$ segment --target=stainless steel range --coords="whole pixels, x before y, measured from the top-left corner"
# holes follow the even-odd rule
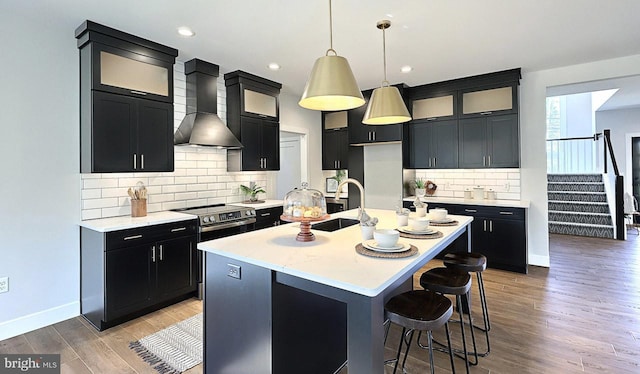
[[[206,241],[230,236],[255,230],[256,214],[255,209],[241,206],[219,204],[219,205],[204,206],[174,210],[184,213],[197,215],[199,220],[198,231],[198,242]],[[204,271],[203,266],[203,256],[201,251],[198,251],[198,281],[199,285],[198,289],[199,297],[202,298],[202,289]]]

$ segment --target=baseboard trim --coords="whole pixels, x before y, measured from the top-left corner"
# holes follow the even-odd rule
[[[64,320],[78,316],[80,313],[80,302],[76,301],[45,310],[41,311],[0,323],[0,341],[14,337]]]
[[[550,267],[550,259],[548,255],[546,256],[530,254],[528,256],[528,261],[529,265],[539,266],[544,267]]]

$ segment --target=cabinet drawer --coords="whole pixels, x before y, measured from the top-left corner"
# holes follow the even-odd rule
[[[118,248],[151,243],[157,240],[161,240],[190,235],[195,235],[197,232],[197,221],[196,219],[149,226],[142,228],[137,228],[115,231],[106,233],[106,251]]]
[[[470,215],[475,217],[482,216],[480,217],[506,219],[523,220],[525,217],[524,208],[500,207],[492,207],[472,205],[465,205],[463,206],[458,206],[454,214],[465,215]]]
[[[272,221],[277,219],[281,216],[283,212],[283,209],[280,205],[279,207],[275,207],[256,210],[256,221],[259,222],[268,221]]]

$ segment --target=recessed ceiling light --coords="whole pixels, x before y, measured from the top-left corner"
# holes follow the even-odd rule
[[[401,72],[404,73],[408,73],[412,71],[414,69],[410,66],[406,65],[401,67]]]
[[[178,28],[178,32],[181,36],[190,37],[191,37],[195,35],[195,33],[191,28],[184,26]]]
[[[268,66],[269,69],[272,70],[280,70],[281,68],[281,66],[279,64],[275,63],[269,63]]]

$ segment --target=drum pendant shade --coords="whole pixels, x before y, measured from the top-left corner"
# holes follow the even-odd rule
[[[329,111],[347,110],[359,107],[366,103],[359,88],[349,64],[346,58],[335,55],[327,55],[317,59],[314,65],[309,79],[306,85],[301,99],[298,104],[306,109]]]
[[[411,117],[397,87],[389,86],[376,88],[373,92],[368,106],[364,116],[363,123],[369,125],[381,125],[401,123],[410,121]]]

